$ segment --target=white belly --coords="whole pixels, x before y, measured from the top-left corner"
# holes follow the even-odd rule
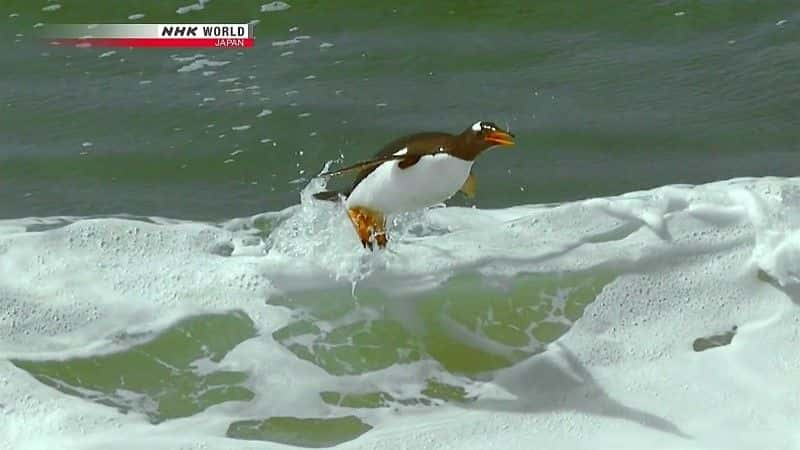
[[[346,201],[346,207],[365,207],[389,214],[415,210],[439,203],[453,196],[461,187],[470,173],[473,161],[466,161],[441,152],[440,154],[423,156],[414,166],[403,169],[398,168],[399,161],[393,161],[382,164],[357,185]]]

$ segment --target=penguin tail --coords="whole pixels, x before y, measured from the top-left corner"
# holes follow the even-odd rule
[[[313,197],[319,200],[336,202],[342,197],[347,198],[347,193],[336,191],[324,191],[313,194]]]

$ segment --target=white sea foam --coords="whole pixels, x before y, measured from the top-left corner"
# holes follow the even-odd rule
[[[360,385],[417,392],[430,372],[441,369],[432,362],[396,365],[359,376],[334,376],[284,350],[270,335],[289,321],[289,310],[263,303],[278,294],[356,285],[356,291],[375,288],[394,296],[435,288],[458,274],[480,273],[492,278],[521,274],[609,270],[622,274],[604,288],[573,327],[546,351],[493,374],[470,388],[479,400],[467,406],[413,409],[397,414],[388,409],[360,409],[355,412],[376,428],[341,448],[607,448],[704,449],[796,448],[800,442],[800,392],[797,388],[800,361],[800,179],[761,178],[724,181],[695,187],[682,185],[554,206],[529,205],[499,210],[438,208],[392,221],[389,250],[372,254],[361,248],[340,205],[310,199],[325,183],[315,178],[303,192],[300,206],[216,225],[160,219],[123,219],[35,218],[0,221],[0,432],[12,448],[120,449],[181,448],[265,448],[265,444],[224,438],[230,420],[274,415],[329,416],[333,410],[318,398],[319,389]],[[250,374],[256,397],[250,401],[219,405],[187,418],[151,425],[139,414],[127,414],[54,391],[6,361],[10,358],[51,359],[113,351],[123,345],[112,336],[161,329],[190,314],[241,309],[252,319],[260,334],[238,345],[222,362]],[[702,352],[692,351],[692,340],[738,326],[732,344]],[[275,223],[267,238],[256,232],[255,223]]]
[[[217,67],[226,65],[230,63],[230,61],[215,61],[202,58],[200,59],[196,59],[185,65],[177,69],[178,72],[190,72],[198,70],[207,67]]]
[[[281,41],[274,41],[270,44],[274,47],[280,47],[284,46],[297,44],[301,42],[301,40],[297,38],[292,38],[292,39]]]
[[[275,12],[285,10],[290,8],[290,5],[288,3],[281,1],[275,1],[270,3],[262,4],[260,8],[261,12]]]
[[[195,55],[188,56],[170,55],[170,58],[175,61],[180,62],[188,62],[196,60],[205,56],[204,54],[193,54]]]
[[[210,0],[198,0],[198,2],[196,3],[180,7],[176,11],[177,14],[186,14],[190,12],[195,11],[203,10],[206,4],[210,2]]]

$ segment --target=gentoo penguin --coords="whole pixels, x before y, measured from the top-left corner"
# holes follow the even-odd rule
[[[470,197],[474,195],[475,183],[471,170],[475,157],[492,146],[513,144],[514,135],[491,122],[481,121],[475,123],[457,135],[441,132],[424,132],[402,137],[388,144],[371,159],[340,169],[320,174],[320,176],[331,176],[353,171],[359,171],[351,189],[345,192],[325,191],[314,195],[317,199],[334,201],[343,198],[350,218],[363,246],[372,250],[375,241],[381,249],[385,247],[388,240],[385,229],[386,215],[421,209],[441,202],[451,197],[460,190]]]

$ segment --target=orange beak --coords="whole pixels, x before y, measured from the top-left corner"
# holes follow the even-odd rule
[[[514,144],[514,136],[512,133],[501,130],[498,129],[490,133],[485,137],[485,141],[492,143],[494,145],[501,145],[506,146]]]

